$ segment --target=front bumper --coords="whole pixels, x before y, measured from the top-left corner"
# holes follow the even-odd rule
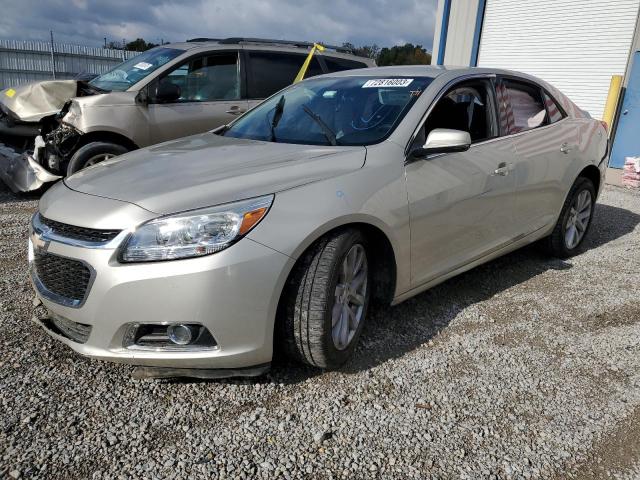
[[[7,186],[15,193],[32,191],[38,189],[45,183],[55,181],[62,178],[51,173],[38,163],[32,156],[27,153],[18,152],[10,146],[0,143],[0,177]]]
[[[78,260],[90,265],[96,274],[84,301],[79,307],[66,306],[52,300],[33,283],[37,293],[45,307],[52,313],[69,320],[91,326],[91,331],[85,343],[77,343],[47,327],[45,322],[37,321],[52,336],[81,354],[100,359],[143,366],[179,369],[237,369],[269,364],[272,356],[274,322],[278,300],[288,272],[293,264],[291,258],[249,239],[245,238],[227,249],[209,256],[184,260],[134,264],[121,264],[116,262],[116,248],[85,248],[52,241],[45,244],[48,253]],[[215,349],[196,351],[147,351],[125,348],[125,334],[130,323],[161,323],[190,322],[201,324],[209,329],[217,344]],[[32,244],[44,246],[31,231]]]

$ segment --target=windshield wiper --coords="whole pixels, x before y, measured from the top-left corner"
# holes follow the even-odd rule
[[[307,113],[320,127],[326,137],[332,146],[337,146],[337,141],[336,136],[332,129],[326,124],[320,116],[314,112],[307,106],[303,105],[302,107],[305,113]]]
[[[270,141],[275,143],[276,139],[275,130],[282,116],[284,108],[285,102],[285,98],[283,94],[279,100],[275,107],[274,115],[271,124],[271,128]]]

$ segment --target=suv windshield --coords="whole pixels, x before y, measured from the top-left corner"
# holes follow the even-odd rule
[[[151,73],[171,60],[184,53],[184,50],[162,47],[157,47],[134,57],[120,64],[110,71],[90,81],[89,84],[99,89],[110,91],[125,91],[133,85],[147,76]]]
[[[293,85],[275,95],[233,123],[222,135],[240,138],[287,143],[322,145],[367,145],[380,142],[389,136],[416,100],[433,79],[427,78],[351,76],[315,78]]]

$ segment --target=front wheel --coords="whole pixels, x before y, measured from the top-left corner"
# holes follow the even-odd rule
[[[319,241],[303,255],[287,283],[280,311],[279,320],[282,331],[281,339],[289,356],[310,365],[326,369],[334,369],[346,362],[352,355],[363,327],[369,303],[371,277],[365,237],[358,230],[350,229],[329,235]]]
[[[121,145],[109,142],[92,142],[83,146],[76,151],[69,162],[67,169],[67,175],[70,175],[82,169],[108,159],[129,152],[127,148]]]
[[[596,198],[595,187],[590,179],[583,177],[579,177],[574,184],[569,192],[557,223],[551,235],[545,239],[547,250],[553,255],[562,258],[567,258],[577,253],[588,232],[592,220]]]

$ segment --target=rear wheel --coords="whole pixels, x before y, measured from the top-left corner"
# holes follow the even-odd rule
[[[590,179],[583,177],[579,177],[574,184],[567,197],[557,223],[551,235],[545,239],[547,250],[552,254],[561,258],[567,258],[579,252],[579,248],[587,235],[593,215],[596,200],[595,187]]]
[[[356,346],[365,321],[370,298],[370,271],[365,238],[359,230],[349,229],[328,236],[320,240],[304,254],[288,281],[280,310],[279,321],[285,350],[290,357],[311,365],[327,369],[337,368],[348,360]]]
[[[70,175],[82,169],[108,159],[129,152],[127,148],[121,145],[109,142],[91,142],[78,149],[72,157],[67,167],[67,175]]]

